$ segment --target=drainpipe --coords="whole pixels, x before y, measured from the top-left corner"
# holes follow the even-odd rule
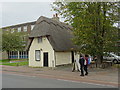
[[[55,63],[54,61],[54,67],[56,67],[56,58],[55,49],[54,51],[54,59]]]
[[[19,50],[18,53],[18,60],[19,58],[20,54],[19,56]]]

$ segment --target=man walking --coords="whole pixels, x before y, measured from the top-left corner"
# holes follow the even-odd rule
[[[85,57],[82,55],[80,55],[80,60],[79,61],[80,65],[81,75],[79,76],[84,76],[84,72],[85,70],[85,75],[88,75],[88,69],[87,71],[88,65],[88,55],[85,55]]]
[[[81,75],[79,76],[84,76],[84,69],[83,71],[84,67],[84,63],[85,61],[83,56],[81,54],[80,57],[79,61],[80,65]]]

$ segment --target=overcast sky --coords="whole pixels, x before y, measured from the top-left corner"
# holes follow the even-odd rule
[[[51,5],[49,5],[53,2],[5,2],[0,4],[3,4],[0,7],[1,8],[2,6],[2,17],[0,15],[0,20],[2,19],[1,26],[2,24],[2,27],[13,25],[23,23],[29,22],[37,20],[40,16],[45,16],[51,18],[52,18],[53,14],[55,14],[55,12],[51,11]],[[0,11],[1,13],[1,9]]]

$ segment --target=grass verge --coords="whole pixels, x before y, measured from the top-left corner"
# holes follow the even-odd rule
[[[9,60],[7,59],[3,59],[5,60],[0,60],[0,63],[9,62]]]
[[[0,60],[0,63],[5,63],[11,61],[24,61],[28,59],[9,59],[11,60],[7,59],[2,59],[4,60]]]
[[[2,65],[15,66],[23,66],[28,65],[28,61],[24,61],[26,62],[22,62],[10,63],[2,63]]]

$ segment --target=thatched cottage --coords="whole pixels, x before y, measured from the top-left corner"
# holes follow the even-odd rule
[[[29,66],[36,67],[42,67],[46,66],[47,67],[54,67],[58,65],[69,64],[73,62],[76,56],[75,55],[74,51],[78,49],[77,48],[73,43],[71,39],[73,38],[73,34],[71,29],[72,27],[61,22],[48,18],[41,16],[37,21],[29,37],[29,43],[27,48],[29,52]]]

